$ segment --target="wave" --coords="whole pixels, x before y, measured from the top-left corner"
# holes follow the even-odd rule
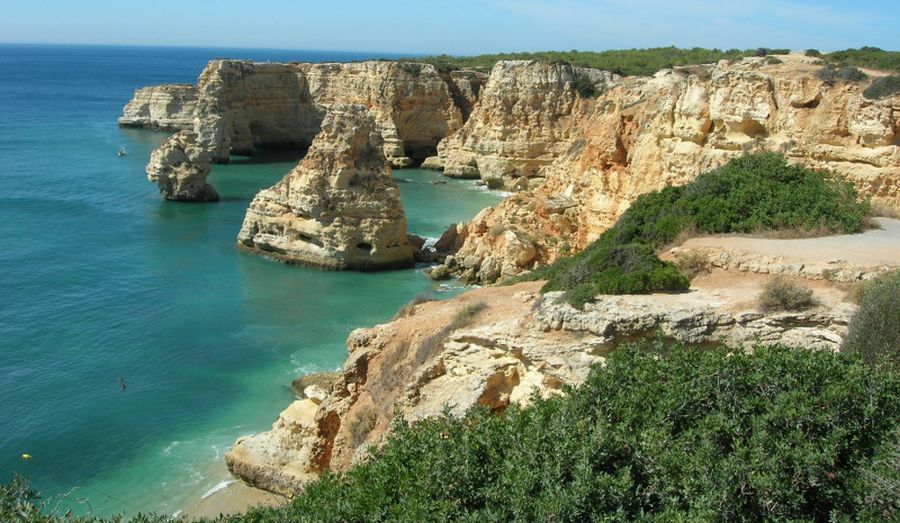
[[[237,482],[237,480],[232,479],[230,480],[225,480],[221,481],[205,492],[201,497],[201,499],[206,499],[218,492],[225,489],[230,485]]]

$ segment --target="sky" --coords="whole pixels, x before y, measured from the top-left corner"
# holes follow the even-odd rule
[[[148,0],[0,0],[0,42],[178,46],[364,51],[419,54],[473,54],[493,52],[552,50],[597,50],[676,45],[682,47],[754,48],[758,47],[831,50],[868,45],[900,51],[900,0],[739,0],[557,0],[419,0],[316,0]]]

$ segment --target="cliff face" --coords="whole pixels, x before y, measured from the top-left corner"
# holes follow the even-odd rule
[[[368,108],[382,137],[385,155],[394,166],[406,166],[433,154],[439,141],[462,125],[462,116],[454,101],[447,84],[430,65],[396,62],[368,62],[337,64],[270,64],[223,60],[211,61],[198,80],[199,97],[196,128],[201,143],[210,153],[214,161],[227,161],[229,153],[249,153],[255,147],[276,146],[307,147],[320,129],[323,119],[331,107],[355,104]]]
[[[480,214],[461,231],[452,231],[463,246],[449,264],[473,282],[491,283],[499,276],[552,261],[559,256],[582,249],[617,219],[638,195],[672,184],[681,184],[745,151],[780,151],[792,161],[835,172],[855,182],[858,190],[876,205],[900,211],[900,96],[875,101],[864,99],[861,93],[869,82],[829,84],[814,76],[821,67],[808,58],[789,54],[781,65],[768,65],[761,59],[746,59],[738,63],[663,71],[651,78],[628,78],[595,100],[578,106],[568,115],[569,129],[557,135],[570,137],[553,147],[565,151],[536,174],[546,182],[534,189],[513,195],[496,207]],[[450,152],[463,136],[477,125],[478,108],[464,129],[441,144],[441,153],[467,159],[468,164],[493,165],[497,156],[480,145],[461,155]],[[535,248],[535,255],[515,270],[501,254],[512,237]],[[505,120],[496,118],[482,127],[493,130]],[[491,139],[480,141],[471,134],[466,138],[474,144],[492,143]],[[489,103],[490,81],[481,102]],[[535,110],[529,115],[536,119],[542,112]],[[498,271],[505,263],[510,270]]]
[[[211,170],[211,162],[205,150],[197,144],[197,135],[189,131],[180,131],[163,142],[152,154],[146,169],[148,180],[158,185],[161,194],[166,200],[205,202],[216,201],[220,198],[215,190],[206,180]]]
[[[542,181],[540,170],[558,157],[566,149],[573,126],[573,111],[579,98],[576,88],[577,81],[592,83],[597,90],[603,90],[617,78],[612,74],[590,69],[574,68],[568,65],[523,61],[503,61],[495,65],[474,109],[462,129],[450,136],[440,144],[439,153],[446,175],[454,177],[479,178],[510,188],[526,188]]]
[[[391,177],[391,171],[383,152],[383,141],[374,120],[364,106],[332,107],[304,159],[276,185],[259,193],[251,203],[238,237],[239,247],[285,261],[331,269],[372,269],[411,265],[414,257],[406,235],[406,221],[396,184]]]
[[[119,126],[173,131],[193,129],[198,93],[195,86],[188,84],[167,84],[147,87],[136,90],[133,97],[123,109],[123,116],[118,119]]]

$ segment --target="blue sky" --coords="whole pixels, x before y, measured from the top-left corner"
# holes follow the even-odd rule
[[[156,45],[376,51],[389,52],[469,54],[521,50],[571,49],[592,50],[673,45],[729,48],[776,47],[830,50],[869,45],[900,51],[900,0],[886,1],[731,0],[708,1],[698,0],[556,0],[456,0],[307,1],[171,0],[132,1],[76,0],[0,0],[0,42]]]

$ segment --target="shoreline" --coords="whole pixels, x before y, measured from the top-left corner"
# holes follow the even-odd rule
[[[253,507],[264,506],[269,507],[283,505],[291,501],[287,497],[264,490],[253,487],[232,476],[228,471],[223,461],[218,461],[211,467],[209,477],[213,480],[219,480],[213,487],[208,489],[197,497],[188,500],[172,515],[176,517],[182,516],[190,519],[207,518],[215,518],[221,515],[230,515],[244,513]]]

